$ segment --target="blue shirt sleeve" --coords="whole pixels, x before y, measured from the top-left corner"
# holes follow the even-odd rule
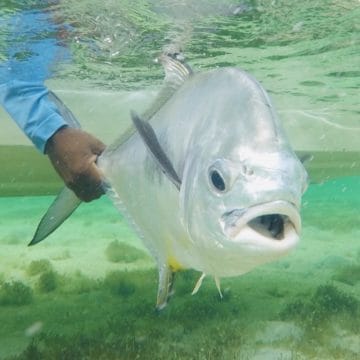
[[[0,85],[0,102],[6,110],[33,143],[39,151],[44,152],[47,140],[59,129],[67,124],[58,111],[57,107],[52,101],[48,99],[48,89],[41,83],[31,83],[17,80],[13,80],[5,84]]]
[[[69,50],[56,37],[56,33],[65,30],[52,21],[51,12],[38,9],[26,9],[5,18],[0,18],[3,27],[7,30],[8,36],[6,40],[7,46],[4,61],[0,63],[0,103],[29,138],[39,151],[44,152],[47,140],[60,128],[67,125],[56,106],[49,97],[49,92],[43,82],[52,75],[54,64],[60,61],[68,61],[70,57]]]

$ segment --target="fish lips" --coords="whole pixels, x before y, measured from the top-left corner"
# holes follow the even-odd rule
[[[277,200],[260,204],[244,209],[234,209],[223,214],[220,221],[226,239],[236,245],[236,243],[260,248],[261,247],[279,249],[284,248],[290,248],[297,243],[301,229],[301,218],[297,207],[293,204],[287,201]]]

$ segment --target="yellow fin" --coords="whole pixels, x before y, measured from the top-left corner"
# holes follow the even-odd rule
[[[177,260],[174,256],[169,256],[168,260],[168,264],[172,271],[176,272],[177,271],[184,269],[183,267]]]

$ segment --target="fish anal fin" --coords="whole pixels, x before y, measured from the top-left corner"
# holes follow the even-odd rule
[[[160,267],[159,272],[159,279],[158,292],[157,297],[156,310],[160,311],[164,309],[166,306],[172,293],[173,286],[175,274],[175,272],[171,267],[170,265],[166,264],[165,264]]]

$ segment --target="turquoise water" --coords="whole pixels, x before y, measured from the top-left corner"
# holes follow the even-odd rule
[[[154,263],[134,234],[106,199],[83,206],[47,242],[32,248],[26,247],[38,219],[51,201],[52,197],[13,197],[0,199],[0,224],[1,242],[0,265],[1,282],[0,301],[0,359],[253,359],[355,359],[359,356],[360,252],[359,245],[360,195],[359,190],[360,178],[347,178],[321,185],[312,185],[305,196],[302,212],[304,225],[302,241],[292,254],[280,261],[261,267],[241,277],[222,280],[224,296],[221,300],[211,279],[206,279],[197,295],[189,295],[199,275],[191,271],[181,272],[176,279],[174,296],[166,309],[160,315],[154,311],[157,283],[157,274]]]
[[[176,279],[175,293],[168,307],[160,314],[154,312],[157,286],[157,275],[154,263],[137,237],[106,198],[81,206],[71,218],[43,244],[30,248],[26,246],[52,197],[28,195],[53,192],[58,185],[47,173],[47,164],[30,157],[27,164],[19,164],[20,149],[11,159],[8,142],[6,156],[2,156],[7,174],[1,174],[1,193],[15,196],[0,198],[0,359],[308,359],[358,359],[360,355],[360,239],[359,104],[359,31],[360,5],[358,1],[200,1],[88,1],[62,0],[42,3],[41,10],[49,10],[57,24],[68,24],[59,33],[45,32],[34,39],[30,30],[18,42],[24,43],[55,36],[71,54],[54,68],[51,83],[57,90],[76,89],[69,103],[75,107],[83,94],[108,101],[107,93],[120,92],[131,103],[134,94],[153,92],[160,87],[163,74],[153,60],[163,49],[175,44],[181,48],[195,71],[227,66],[240,66],[255,75],[270,92],[282,119],[288,123],[296,149],[322,151],[322,163],[316,169],[321,181],[311,184],[303,199],[302,213],[303,231],[299,248],[282,260],[263,266],[241,277],[222,280],[224,297],[221,301],[212,280],[207,278],[197,295],[190,296],[199,274],[191,271],[181,272]],[[39,9],[36,1],[6,1],[0,9],[1,19],[7,19],[19,11]],[[0,61],[7,60],[8,30],[2,21],[0,25]],[[76,113],[85,127],[97,132],[97,126],[91,124],[88,109],[79,108]],[[115,128],[119,115],[103,104],[99,113],[111,119],[110,128]],[[42,176],[25,173],[34,167]],[[25,51],[20,54],[27,60],[31,55]],[[18,190],[16,184],[20,171],[22,175]],[[333,152],[340,153],[335,164]],[[347,173],[358,176],[337,177]],[[328,124],[334,132],[326,132]]]

